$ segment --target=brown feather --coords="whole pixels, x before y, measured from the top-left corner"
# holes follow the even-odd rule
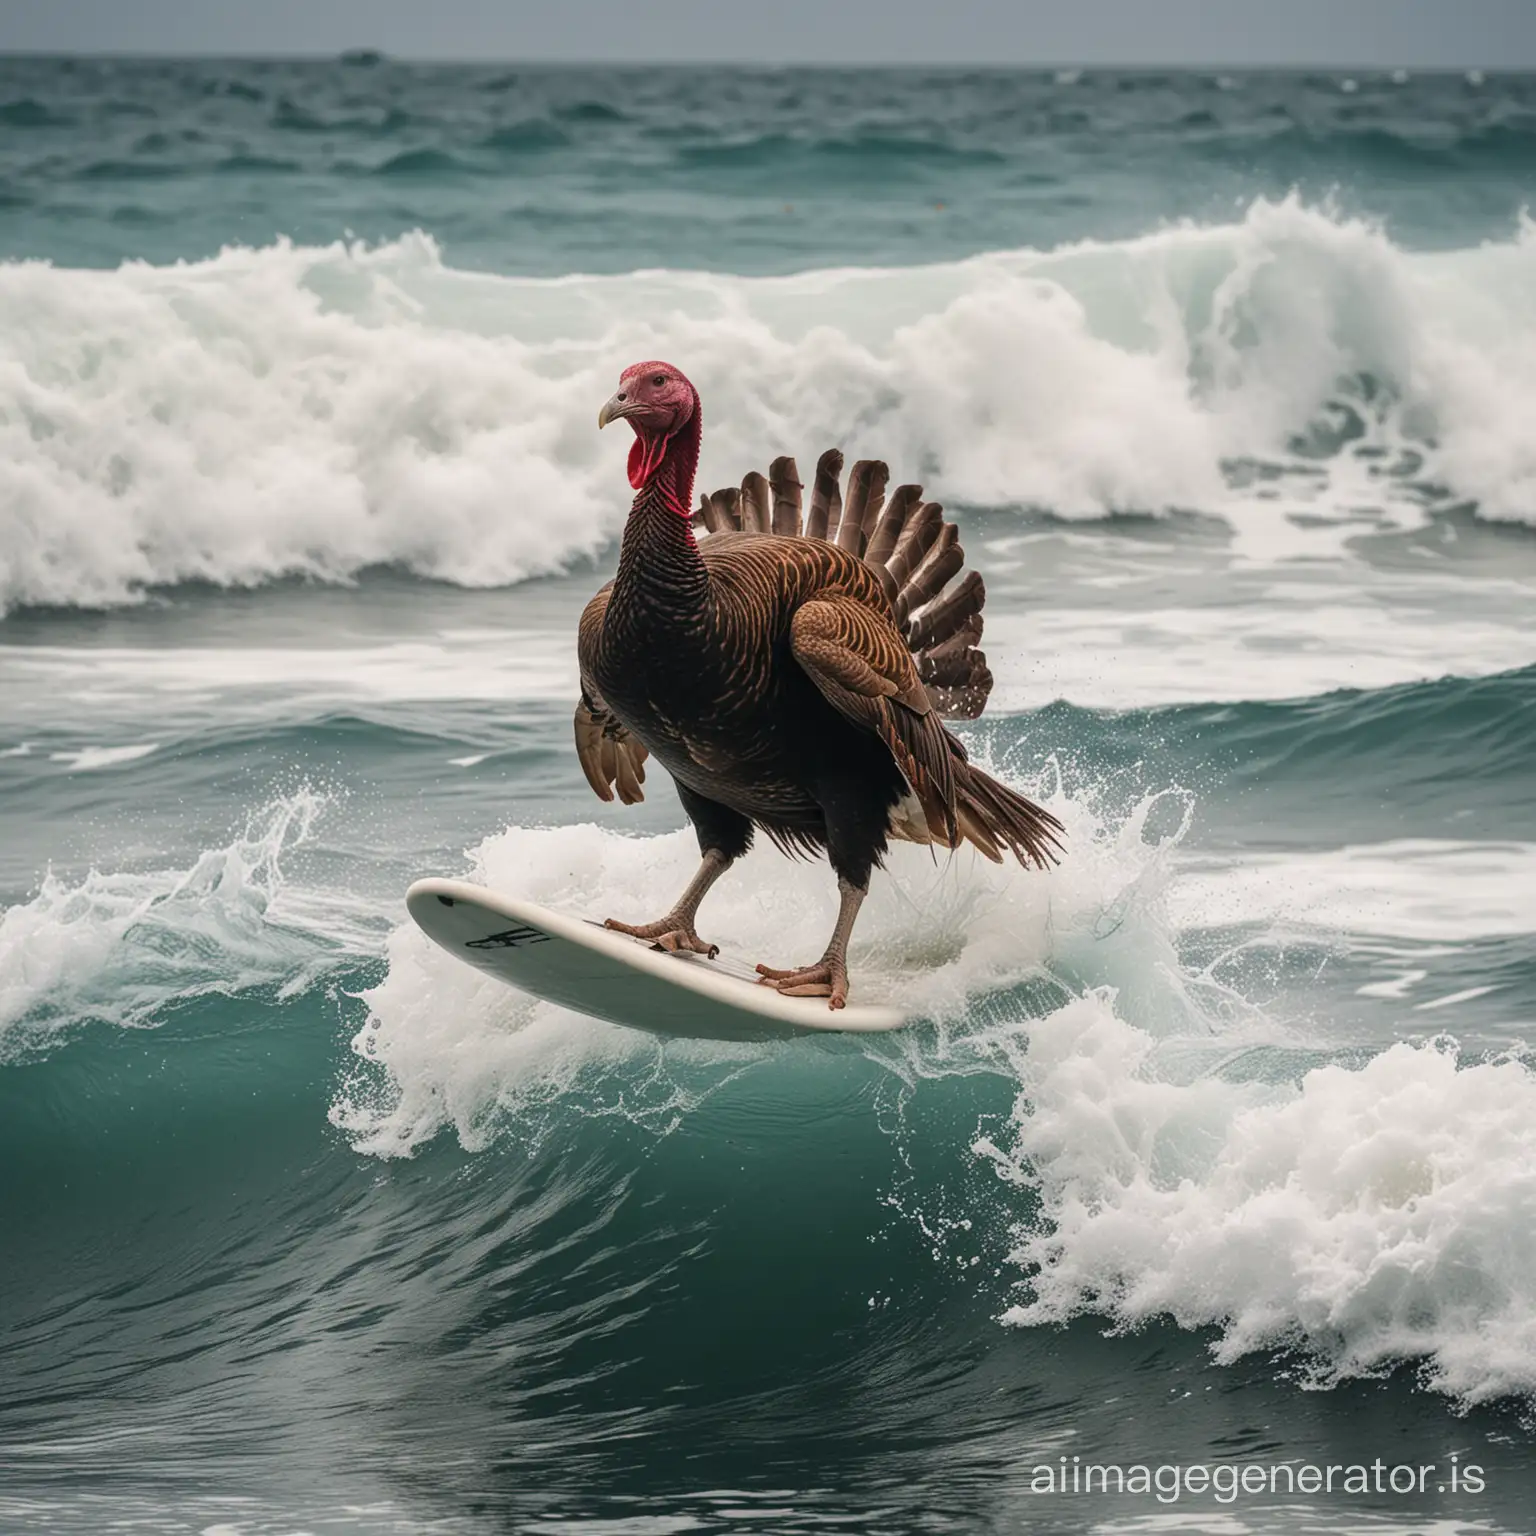
[[[741,527],[743,532],[767,534],[770,530],[772,519],[769,484],[762,474],[752,470],[743,479],[740,492]]]
[[[770,466],[769,479],[773,495],[772,532],[780,536],[799,536],[801,532],[802,488],[795,459],[787,455],[775,459]]]
[[[643,800],[644,763],[648,755],[648,748],[613,715],[591,684],[583,666],[582,692],[574,716],[574,733],[579,763],[592,789],[603,801],[613,801],[615,784],[622,803],[633,804]],[[581,615],[578,631],[578,652],[584,657],[592,653],[600,641],[613,584],[609,582],[588,602]]]
[[[1008,847],[1021,864],[1044,868],[1057,862],[1060,842],[1056,834],[1065,829],[1056,817],[993,778],[967,764],[957,773],[957,790],[961,807],[984,827],[991,838]]]
[[[794,458],[776,458],[766,478],[756,472],[702,500],[692,520],[713,534],[772,534],[776,537],[706,539],[690,556],[721,581],[714,601],[720,642],[730,650],[730,690],[651,725],[691,772],[701,770],[719,783],[723,805],[738,803],[727,791],[732,775],[752,775],[752,709],[783,662],[776,641],[788,624],[790,653],[807,678],[847,721],[879,738],[911,792],[890,809],[888,836],[953,848],[967,841],[992,860],[1010,851],[1025,864],[1054,862],[1062,828],[1050,813],[968,764],[962,744],[945,730],[942,720],[980,716],[994,683],[981,648],[985,586],[978,573],[966,572],[958,531],[915,485],[900,485],[886,502],[887,466],[870,459],[851,468],[846,506],[840,489],[843,455],[834,448],[821,455],[801,535],[802,491]],[[598,594],[581,617],[582,694],[575,721],[578,757],[595,794],[629,803],[642,798],[646,747],[605,704],[592,679],[602,675],[620,698],[622,673],[610,674],[599,649],[609,588]],[[802,789],[752,784],[746,815],[785,853],[814,854],[826,845],[826,834],[805,812]],[[677,587],[660,585],[647,603],[668,603]],[[794,730],[795,720],[770,719],[763,730]],[[737,722],[721,730],[722,713]],[[676,528],[663,516],[655,527]]]
[[[954,637],[933,649],[920,653],[918,662],[919,674],[926,686],[954,687],[966,684],[978,668],[985,669],[985,656],[965,634]]]
[[[809,512],[806,523],[806,536],[826,540],[829,528],[834,528],[841,517],[841,495],[839,482],[844,460],[840,449],[829,449],[823,453],[818,461]]]
[[[928,686],[928,695],[936,712],[946,719],[976,719],[983,713],[995,680],[978,652],[979,661],[973,661],[970,673],[963,684],[952,687]]]
[[[921,499],[921,487],[909,484],[898,487],[892,494],[874,525],[864,555],[868,563],[882,569],[886,567],[898,543],[908,518]]]
[[[884,499],[884,491],[888,476],[888,468],[882,461],[861,460],[856,462],[850,472],[847,495],[840,522],[836,530],[836,542],[858,557],[863,554],[867,541],[867,529],[872,528]]]
[[[915,652],[927,651],[958,633],[971,633],[974,640],[979,640],[982,630],[982,610],[985,599],[985,586],[980,573],[973,570],[966,573],[962,579],[936,600],[916,612],[907,630],[908,643]]]
[[[830,593],[802,603],[792,618],[790,630],[791,652],[829,702],[851,721],[881,736],[922,807],[931,832],[952,846],[956,833],[954,753],[939,720],[931,712],[914,660],[889,617],[850,596]]]
[[[986,824],[966,802],[962,801],[956,812],[960,834],[995,864],[1004,862],[1002,848],[990,832]]]
[[[735,487],[724,487],[712,493],[710,499],[723,532],[741,532],[740,491]]]
[[[958,541],[958,529],[952,524],[944,524],[937,539],[919,567],[900,587],[896,606],[898,619],[904,622],[913,611],[937,597],[951,578],[964,567],[964,552]]]
[[[726,521],[723,508],[713,497],[701,494],[700,512],[708,532],[712,534],[729,531],[729,526]]]
[[[863,536],[860,553],[866,551],[885,504],[885,494],[889,479],[889,470],[885,461],[873,461],[869,479],[869,487],[860,521]]]
[[[908,517],[905,529],[886,565],[899,588],[904,585],[908,576],[921,562],[943,527],[942,508],[938,503],[925,503]]]

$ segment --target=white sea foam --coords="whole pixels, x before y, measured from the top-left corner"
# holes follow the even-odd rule
[[[967,852],[939,864],[910,846],[893,848],[889,872],[875,881],[855,934],[851,963],[862,1000],[892,1001],[963,1034],[978,1002],[1048,967],[1076,989],[1111,986],[1137,1023],[1161,1038],[1190,1034],[1211,1047],[1212,1005],[1229,1018],[1234,998],[1210,979],[1183,971],[1177,954],[1182,934],[1232,926],[1423,939],[1467,938],[1518,931],[1532,850],[1521,847],[1409,843],[1261,860],[1258,872],[1181,853],[1189,807],[1176,797],[1154,795],[1121,820],[1057,793],[1047,801],[1067,823],[1071,858],[1045,875],[989,864]],[[370,1018],[353,1047],[383,1070],[338,1098],[336,1117],[369,1152],[409,1151],[447,1127],[475,1147],[534,1105],[547,1105],[571,1088],[595,1059],[617,1063],[654,1048],[649,1039],[522,996],[456,962],[406,922],[389,937],[389,975],[369,996]],[[641,838],[584,825],[509,829],[487,838],[473,853],[473,877],[564,910],[628,918],[662,911],[693,872],[698,852],[691,831]],[[777,963],[820,952],[835,911],[835,889],[824,864],[791,864],[766,848],[750,855],[711,894],[700,929],[737,958]],[[683,1046],[689,1061],[714,1048]]]
[[[1492,517],[1536,520],[1536,234],[1449,254],[1405,254],[1379,231],[1289,202],[1257,204],[1240,223],[919,268],[744,279],[684,271],[533,281],[453,271],[423,235],[379,247],[233,249],[205,262],[88,273],[23,262],[0,266],[0,603],[108,604],[165,581],[256,584],[288,571],[337,580],[379,561],[466,585],[498,584],[558,568],[616,533],[626,499],[621,444],[594,432],[592,414],[626,362],[657,354],[686,366],[707,400],[706,482],[729,481],[783,449],[809,456],[830,440],[889,458],[897,474],[921,473],[941,496],[1094,517],[1112,509],[1203,508],[1241,523],[1254,508],[1415,517],[1436,479]],[[1291,438],[1348,410],[1357,424],[1297,459]],[[1308,473],[1242,485],[1222,465],[1244,459]]]
[[[1300,1348],[1320,1385],[1413,1362],[1427,1385],[1469,1403],[1536,1394],[1536,1075],[1518,1059],[1459,1064],[1449,1043],[1396,1044],[1357,1068],[1320,1065],[1297,1084],[1170,1080],[1157,1069],[1154,1036],[1126,1021],[1124,1005],[1107,991],[1091,992],[1019,1034],[1012,1058],[1022,1086],[1010,1139],[976,1143],[1006,1180],[1037,1189],[1041,1210],[1019,1230],[1017,1255],[1032,1292],[1005,1316],[1018,1326],[1051,1323],[1092,1312],[1125,1329],[1164,1315],[1187,1327],[1216,1327],[1219,1361],[1275,1347]]]
[[[1156,846],[1144,836],[1151,800],[1121,826],[1107,827],[1088,807],[1056,797],[1048,802],[1069,826],[1074,858],[1045,876],[988,863],[968,851],[941,863],[905,845],[893,850],[889,873],[875,881],[855,934],[849,962],[862,1001],[891,1001],[957,1028],[976,994],[996,991],[1033,973],[1050,957],[1092,982],[1111,974],[1140,989],[1143,1006],[1160,1016],[1183,1009],[1182,994],[1166,985],[1177,961],[1165,927],[1126,921],[1161,889],[1172,845]],[[542,1108],[613,1063],[630,1066],[616,1091],[630,1111],[668,1119],[680,1108],[678,1076],[659,1068],[637,1093],[633,1060],[658,1052],[650,1038],[527,998],[461,964],[405,923],[390,937],[388,977],[369,996],[371,1019],[353,1043],[359,1055],[382,1069],[349,1085],[332,1111],[363,1151],[406,1153],[447,1127],[473,1148],[510,1123],[526,1127]],[[515,827],[486,839],[474,853],[474,876],[565,911],[632,918],[662,912],[697,868],[697,845],[690,831],[637,839],[591,825],[540,829]],[[750,855],[715,887],[700,918],[700,931],[738,959],[783,964],[814,957],[823,949],[835,915],[836,887],[824,863],[792,863],[766,848]],[[666,1048],[666,1062],[725,1067],[759,1058],[762,1050],[676,1042]]]
[[[992,711],[1032,708],[1060,697],[1090,708],[1137,708],[1191,701],[1231,701],[1306,697],[1344,688],[1374,689],[1444,676],[1479,676],[1528,665],[1536,658],[1536,632],[1520,618],[1531,599],[1524,591],[1503,592],[1492,579],[1479,582],[1480,614],[1456,611],[1466,600],[1463,583],[1450,579],[1429,589],[1367,597],[1363,590],[1271,587],[1256,604],[1174,607],[1011,605],[1008,594],[994,591],[987,613],[986,648],[996,680]],[[541,631],[515,627],[448,632],[374,645],[302,646],[0,646],[0,704],[21,730],[55,722],[61,695],[87,707],[90,724],[140,731],[147,707],[163,722],[202,716],[210,707],[225,716],[351,701],[383,702],[473,700],[489,704],[570,703],[580,687],[569,623]],[[94,743],[53,752],[43,759],[82,768],[108,766],[148,754],[148,744]],[[18,746],[0,757],[29,755]]]
[[[373,949],[362,926],[332,902],[321,915],[307,909],[303,896],[287,889],[280,862],[286,853],[309,840],[324,799],[313,791],[301,790],[261,808],[231,843],[204,852],[190,867],[89,874],[74,884],[48,873],[34,898],[0,910],[0,1056],[45,1034],[91,1018],[127,1026],[154,1023],[165,1008],[206,993],[231,993],[259,985],[304,986],[316,964],[344,949]]]
[[[50,761],[65,763],[70,771],[89,771],[116,766],[140,760],[158,750],[159,744],[154,742],[119,745],[112,747],[95,746],[50,754]]]
[[[1044,876],[965,857],[937,867],[918,850],[899,847],[863,913],[850,959],[862,998],[898,998],[938,1026],[885,1038],[867,1049],[908,1080],[1001,1070],[1018,1083],[1018,1106],[1008,1131],[975,1143],[1006,1181],[1000,1199],[1019,1213],[1015,1256],[1031,1287],[1005,1320],[1035,1327],[1091,1312],[1127,1328],[1160,1316],[1219,1331],[1218,1359],[1279,1346],[1298,1348],[1319,1385],[1414,1362],[1429,1385],[1470,1403],[1536,1391],[1536,1081],[1523,1061],[1458,1062],[1445,1042],[1393,1045],[1350,1067],[1288,1034],[1282,1058],[1315,1064],[1299,1078],[1222,1075],[1233,1050],[1280,1041],[1272,1022],[1178,960],[1184,928],[1254,921],[1358,924],[1363,932],[1440,930],[1435,895],[1487,883],[1486,908],[1468,909],[1462,935],[1505,931],[1531,850],[1418,843],[1347,851],[1312,868],[1303,857],[1267,863],[1276,892],[1182,855],[1180,805],[1160,796],[1117,823],[1058,793],[1049,802],[1067,823],[1073,858]],[[533,1137],[571,1111],[622,1116],[664,1134],[725,1079],[774,1057],[776,1048],[656,1041],[521,996],[451,959],[406,923],[390,936],[388,977],[368,995],[369,1018],[352,1043],[361,1063],[335,1096],[331,1117],[367,1154],[404,1156],[446,1130],[472,1150],[507,1132]],[[567,910],[635,917],[661,910],[691,874],[697,854],[690,832],[638,839],[584,826],[502,831],[474,850],[476,876]],[[742,959],[791,960],[820,950],[834,910],[826,866],[788,863],[767,852],[751,856],[710,895],[700,929]],[[1071,999],[1043,1017],[1018,1018],[1009,988],[1049,976]]]
[[[331,699],[537,701],[573,699],[579,681],[571,631],[532,632],[518,629],[436,635],[424,640],[365,646],[114,647],[0,646],[0,665],[5,668],[7,703],[19,711],[34,701],[53,714],[60,691],[105,710],[142,711],[147,698],[155,698],[156,707],[202,709],[213,703],[225,711],[238,702],[255,708],[273,700],[314,703]]]
[[[991,708],[1012,711],[1060,697],[1088,707],[1135,708],[1194,701],[1235,701],[1309,697],[1343,689],[1377,689],[1451,675],[1480,676],[1530,665],[1536,658],[1536,631],[1517,616],[1530,600],[1508,601],[1507,617],[1495,593],[1484,594],[1492,613],[1477,617],[1425,600],[1394,605],[1339,592],[1309,603],[1303,594],[1273,591],[1258,605],[1138,608],[1038,607],[1021,614],[989,602],[985,643],[996,681]]]
[[[1244,853],[1240,861],[1198,861],[1183,869],[1169,891],[1170,916],[1181,929],[1253,925],[1345,935],[1376,936],[1442,944],[1531,932],[1531,898],[1536,889],[1536,845],[1525,843],[1479,843],[1418,839],[1285,854]]]

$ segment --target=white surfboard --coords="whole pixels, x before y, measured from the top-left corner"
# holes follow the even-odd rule
[[[894,1008],[866,1005],[830,1010],[825,998],[792,998],[759,984],[755,972],[739,963],[691,954],[673,954],[629,935],[464,881],[430,877],[412,884],[406,898],[410,915],[431,939],[460,959],[514,987],[582,1013],[662,1035],[735,1041],[780,1038],[815,1032],[884,1032],[903,1026],[907,1017]]]

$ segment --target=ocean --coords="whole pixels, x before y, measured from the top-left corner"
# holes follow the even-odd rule
[[[274,1536],[305,1532],[670,1536],[685,1532],[1531,1532],[1536,1495],[1536,339],[1536,77],[1485,75],[591,69],[409,65],[362,54],[331,62],[0,59],[0,1530]],[[467,876],[590,916],[654,917],[691,873],[695,847],[664,775],[632,810],[594,800],[571,745],[576,614],[613,568],[629,495],[620,442],[594,419],[627,363],[672,360],[703,393],[705,487],[836,444],[943,500],[986,582],[992,707],[961,731],[973,755],[1063,819],[1067,857],[1047,875],[897,847],[853,938],[855,999],[903,1002],[917,1022],[892,1036],[745,1046],[662,1041],[524,999],[433,949],[405,919],[403,889],[421,874]],[[743,960],[785,964],[819,952],[836,906],[831,874],[761,847],[720,882],[700,928]]]

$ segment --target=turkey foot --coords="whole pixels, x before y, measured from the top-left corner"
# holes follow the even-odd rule
[[[687,950],[714,959],[719,953],[718,946],[702,939],[697,934],[691,919],[674,912],[653,923],[642,925],[630,925],[615,919],[605,919],[604,928],[624,933],[637,938],[654,941],[656,947],[675,953]]]
[[[715,848],[704,851],[700,868],[676,905],[666,916],[651,924],[633,925],[609,918],[605,922],[604,927],[638,938],[653,941],[657,947],[673,953],[686,950],[713,958],[718,954],[718,947],[701,939],[695,930],[695,916],[703,897],[731,862],[730,858]]]
[[[828,956],[812,966],[790,970],[776,970],[760,964],[755,967],[761,978],[759,984],[772,987],[785,996],[828,996],[830,1009],[839,1010],[846,1006],[848,980],[845,962],[841,956]]]
[[[839,913],[828,948],[819,962],[804,968],[789,970],[777,970],[761,964],[757,965],[761,985],[771,986],[785,996],[827,996],[830,1010],[842,1010],[846,1005],[849,987],[846,963],[846,952],[850,934],[867,889],[839,876],[840,904]]]

